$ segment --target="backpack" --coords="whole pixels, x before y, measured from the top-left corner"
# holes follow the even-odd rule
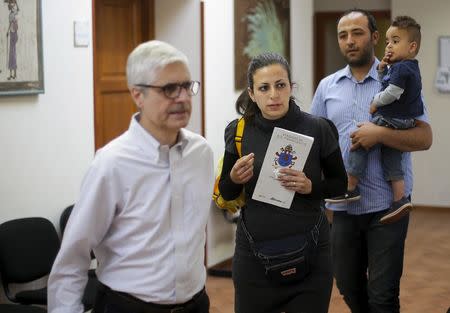
[[[217,168],[217,173],[214,186],[214,191],[212,197],[215,203],[219,208],[227,210],[232,213],[236,213],[241,208],[245,205],[245,194],[243,189],[241,193],[236,199],[232,200],[227,200],[223,199],[220,193],[219,188],[219,183],[221,175],[223,163],[223,155],[219,160]],[[245,121],[242,116],[238,121],[236,130],[235,141],[236,147],[239,157],[243,156],[242,155],[241,146],[243,131],[244,131]]]

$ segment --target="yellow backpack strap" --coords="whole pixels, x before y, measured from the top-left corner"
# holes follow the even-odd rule
[[[241,146],[243,133],[245,125],[245,121],[243,117],[241,117],[238,121],[236,131],[235,141],[236,147],[240,158],[242,155]]]

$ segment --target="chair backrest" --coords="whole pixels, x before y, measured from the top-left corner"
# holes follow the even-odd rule
[[[59,223],[61,234],[61,238],[62,238],[68,221],[71,214],[73,210],[74,206],[74,204],[72,204],[65,208],[61,214]],[[92,250],[91,252],[91,259],[95,259],[95,256]]]
[[[60,241],[54,225],[47,219],[40,217],[25,218],[17,219],[5,222],[0,225],[0,272],[2,276],[3,284],[16,283],[24,283],[33,281],[49,274],[60,247]]]
[[[73,203],[72,205],[70,205],[64,209],[60,217],[59,224],[61,233],[61,237],[62,237],[66,226],[69,218],[73,209],[74,205]]]
[[[90,269],[88,273],[88,281],[83,294],[82,301],[85,311],[90,311],[93,307],[94,303],[97,292],[98,281],[94,269]],[[61,233],[61,237],[63,237],[65,229],[69,219],[74,207],[74,203],[65,208],[61,214],[59,224]],[[91,259],[95,259],[95,256],[92,250],[90,254],[91,255]]]

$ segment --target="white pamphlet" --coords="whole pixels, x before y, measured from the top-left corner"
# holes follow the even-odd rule
[[[265,155],[263,163],[253,194],[252,199],[275,205],[280,207],[289,209],[291,205],[295,192],[287,189],[283,187],[277,178],[279,170],[283,168],[291,168],[297,170],[302,171],[314,140],[315,138],[276,127],[275,127]]]

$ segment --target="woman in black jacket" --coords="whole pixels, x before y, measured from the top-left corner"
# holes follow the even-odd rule
[[[332,285],[332,273],[329,246],[329,226],[319,205],[323,198],[338,195],[345,191],[347,186],[347,178],[338,143],[331,126],[326,120],[311,115],[300,110],[292,96],[292,84],[289,63],[281,56],[274,53],[264,53],[252,59],[247,72],[248,89],[243,92],[236,103],[236,110],[245,118],[245,126],[242,140],[242,158],[238,154],[235,143],[237,120],[232,121],[225,130],[225,150],[223,167],[219,185],[219,189],[224,199],[229,200],[236,198],[245,187],[246,206],[242,209],[236,233],[236,245],[233,260],[233,279],[235,290],[235,313],[266,312],[278,312],[327,313]],[[295,192],[291,207],[287,209],[251,199],[274,127],[279,127],[315,138],[302,172],[287,167],[279,171],[279,183],[287,189]],[[264,266],[264,260],[256,256],[257,252],[250,243],[249,235],[258,244],[262,242],[280,243],[287,238],[310,234],[311,229],[319,230],[317,248],[309,237],[309,246],[315,248],[309,273],[306,277],[286,284],[272,279]],[[287,275],[299,269],[294,267],[286,271]]]

